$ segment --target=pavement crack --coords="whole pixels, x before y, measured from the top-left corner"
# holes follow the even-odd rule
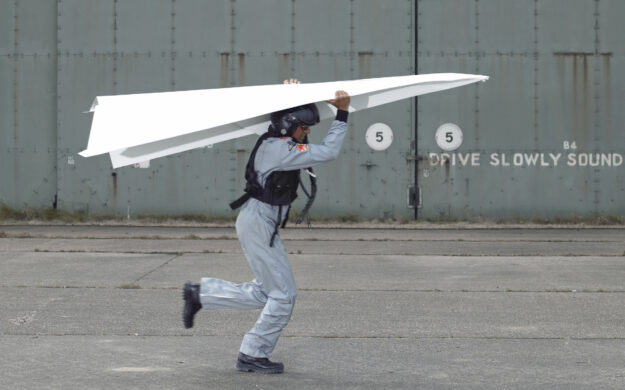
[[[613,289],[615,290],[603,289],[551,289],[519,290],[511,289],[489,290],[470,290],[466,289],[458,290],[428,289],[334,289],[312,288],[298,288],[299,292],[321,293],[325,292],[330,293],[408,293],[431,294],[454,294],[458,293],[477,294],[625,294],[625,290]],[[178,256],[176,256],[150,271],[131,283],[114,286],[97,286],[57,285],[0,285],[0,288],[39,289],[132,289],[155,290],[179,290],[178,286],[153,286],[143,287],[138,285],[137,282],[166,265]]]
[[[290,250],[287,254],[296,256],[303,255],[308,256],[312,255],[319,256],[361,256],[365,257],[378,256],[396,256],[413,257],[438,256],[456,258],[461,258],[470,257],[474,258],[491,257],[524,257],[547,258],[557,257],[574,258],[583,258],[587,257],[606,258],[624,257],[625,254],[620,251],[613,253],[598,253],[594,254],[582,253],[569,253],[571,252],[545,254],[534,252],[510,253],[492,253],[488,252],[474,253],[409,252],[395,252],[391,251],[384,253],[358,252],[354,251],[343,252],[327,251],[304,251],[300,249],[298,250]],[[54,253],[87,253],[120,254],[142,254],[164,255],[197,254],[216,254],[239,255],[244,253],[240,250],[195,250],[167,251],[117,250],[93,249],[74,249],[70,250],[58,249],[44,249],[37,247],[33,249],[19,250],[17,252]]]
[[[569,336],[521,337],[491,336],[421,336],[383,335],[379,336],[359,335],[285,335],[281,337],[293,339],[335,339],[372,340],[380,339],[385,340],[439,340],[443,341],[448,340],[480,340],[503,341],[538,341],[553,340],[557,341],[561,340],[566,341],[625,341],[625,337],[567,337]],[[9,332],[2,332],[0,337],[98,337],[118,337],[141,338],[161,338],[165,337],[174,338],[184,337],[205,338],[243,337],[245,333],[225,333],[205,334],[183,333],[171,333],[167,334],[155,333],[90,333],[84,332],[68,333],[31,333],[21,332],[17,333]]]
[[[130,285],[137,285],[138,282],[149,275],[158,270],[169,264],[170,262],[179,257],[183,255],[181,253],[177,253],[177,254],[166,261],[162,264],[149,271],[137,279],[130,283]]]
[[[292,242],[361,242],[365,241],[370,242],[438,242],[485,243],[599,243],[617,243],[622,242],[617,239],[556,239],[524,238],[502,239],[453,238],[395,238],[391,237],[381,238],[376,238],[362,237],[349,239],[328,237],[303,239],[294,237],[283,237],[283,241]],[[12,232],[0,231],[0,238],[17,239],[82,240],[101,240],[105,241],[109,240],[179,240],[183,241],[192,240],[217,241],[221,240],[225,241],[238,240],[237,236],[229,234],[204,236],[193,234],[180,235],[176,236],[158,235],[93,235],[49,234],[44,233]]]

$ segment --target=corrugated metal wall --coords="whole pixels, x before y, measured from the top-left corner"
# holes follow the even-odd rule
[[[50,208],[54,205],[56,190],[57,126],[56,91],[56,3],[52,1],[13,1],[1,0],[0,8],[0,200],[17,207],[28,206],[37,208],[42,207]]]
[[[324,1],[259,0],[253,1],[218,0],[62,0],[54,1],[2,0],[2,84],[12,86],[0,102],[3,115],[3,162],[2,183],[11,183],[0,190],[0,199],[15,207],[52,207],[56,195],[57,206],[63,210],[122,215],[142,213],[173,214],[201,212],[216,215],[233,215],[227,204],[242,194],[244,167],[255,138],[250,137],[154,161],[149,169],[124,168],[112,170],[107,156],[85,159],[76,155],[87,143],[91,114],[82,114],[96,95],[132,93],[278,83],[293,76],[309,82],[409,74],[414,73],[413,2],[405,0],[382,4],[374,0]],[[409,101],[358,115],[350,121],[351,130],[339,160],[318,169],[320,190],[314,211],[315,216],[357,215],[367,217],[411,216],[413,211],[406,207],[405,190],[414,176],[403,155],[412,153],[410,141],[413,137],[413,104]],[[387,152],[374,153],[365,145],[364,132],[370,124],[383,120],[396,130],[396,138],[404,140]],[[329,121],[315,127],[311,140],[319,142],[329,126]]]
[[[413,101],[405,101],[355,114],[350,119],[350,130],[339,160],[319,167],[319,193],[312,215],[411,218],[416,212],[407,206],[407,188],[417,182],[423,196],[418,218],[454,219],[534,217],[557,218],[625,215],[623,162],[625,136],[622,130],[625,79],[618,71],[625,55],[619,15],[624,15],[625,3],[618,0],[407,0],[315,0],[0,0],[0,200],[14,207],[57,207],[63,210],[122,215],[199,213],[234,215],[226,205],[242,192],[244,166],[255,139],[250,137],[153,161],[149,169],[124,168],[112,170],[107,156],[84,159],[76,154],[85,148],[92,114],[84,114],[95,95],[194,89],[277,83],[293,75],[307,82],[414,74],[416,62],[419,73],[455,71],[491,75],[490,82],[420,98],[415,113]],[[434,141],[434,131],[443,122],[454,122],[464,130],[464,144],[445,161]],[[372,152],[365,143],[364,132],[374,122],[385,122],[394,130],[395,142],[386,152]],[[330,122],[316,126],[311,141],[320,142]]]
[[[458,0],[454,1],[418,0],[418,71],[422,73],[448,71],[487,74],[492,78],[486,84],[419,98],[418,153],[422,159],[418,165],[418,180],[423,193],[422,217],[431,219],[522,218],[566,219],[581,217],[625,215],[625,134],[624,130],[625,74],[616,70],[623,69],[625,54],[625,28],[621,21],[625,11],[625,2],[617,0]],[[441,151],[434,142],[434,131],[443,122],[454,122],[464,130],[464,145],[441,161]],[[467,163],[467,153],[480,164]]]

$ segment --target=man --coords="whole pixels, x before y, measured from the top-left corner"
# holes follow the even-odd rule
[[[192,328],[194,315],[201,309],[263,309],[255,325],[244,337],[236,364],[237,370],[264,373],[283,373],[284,364],[268,360],[281,332],[290,319],[297,293],[294,278],[289,264],[284,245],[279,235],[279,225],[288,218],[288,208],[297,195],[300,170],[309,167],[336,159],[346,132],[350,96],[344,91],[337,91],[334,100],[328,101],[337,108],[336,118],[321,145],[308,145],[307,138],[311,126],[319,122],[319,114],[314,104],[296,107],[272,114],[269,131],[261,136],[251,154],[246,171],[246,194],[230,205],[234,208],[242,206],[236,222],[236,229],[242,249],[255,276],[254,280],[248,283],[238,284],[214,278],[202,278],[199,284],[186,283],[183,292],[184,304],[183,319],[186,328]],[[284,84],[299,83],[292,79]]]

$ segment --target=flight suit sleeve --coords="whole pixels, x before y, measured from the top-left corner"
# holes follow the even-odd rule
[[[280,156],[277,170],[295,170],[314,166],[326,162],[331,161],[337,158],[347,130],[347,123],[339,120],[334,120],[328,133],[320,144],[299,144],[291,140],[287,141],[280,145]]]

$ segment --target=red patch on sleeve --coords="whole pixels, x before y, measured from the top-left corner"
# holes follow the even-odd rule
[[[309,149],[309,145],[307,144],[297,144],[296,146],[299,152],[305,152]]]

